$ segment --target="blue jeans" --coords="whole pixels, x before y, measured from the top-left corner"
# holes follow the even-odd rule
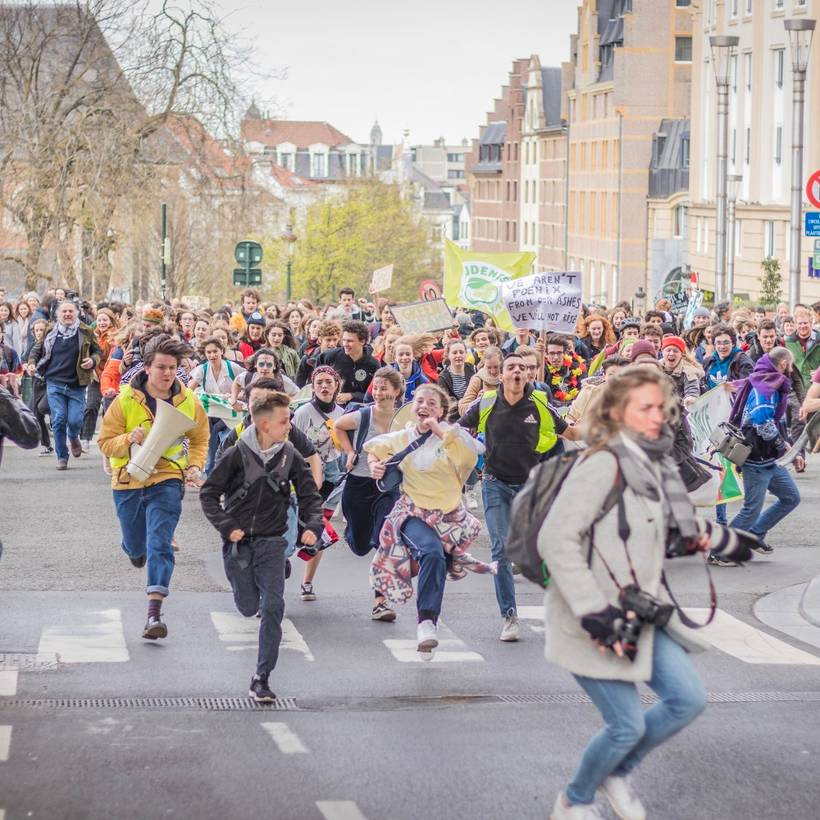
[[[727,525],[727,504],[723,503],[720,503],[715,505],[715,518],[716,522],[723,525]]]
[[[84,417],[86,387],[71,387],[65,384],[56,382],[47,382],[47,394],[52,431],[54,436],[54,446],[58,460],[68,460],[69,455],[66,438],[73,439],[79,439]]]
[[[588,744],[566,793],[567,800],[573,805],[594,803],[596,790],[609,775],[624,776],[636,768],[647,754],[693,721],[705,708],[706,692],[684,649],[662,630],[655,630],[652,675],[648,685],[660,697],[660,702],[643,711],[638,688],[635,684],[622,681],[574,676],[601,713],[606,725]]]
[[[207,458],[204,471],[207,476],[213,468],[216,458],[216,454],[219,446],[230,431],[222,419],[213,418],[209,418],[210,437]]]
[[[172,479],[147,487],[137,489],[113,491],[114,501],[122,532],[122,548],[130,558],[139,558],[147,554],[147,593],[160,593],[167,596],[175,562],[171,541],[181,514],[183,489],[181,480]]]
[[[513,485],[507,484],[493,476],[485,474],[482,483],[482,496],[485,514],[485,520],[491,543],[491,555],[493,560],[498,562],[498,572],[494,579],[496,596],[502,616],[505,617],[516,612],[515,592],[511,564],[506,558],[505,545],[510,525],[512,500],[523,485]]]
[[[419,571],[417,585],[417,609],[419,616],[419,621],[429,619],[436,621],[441,611],[447,568],[447,562],[440,537],[436,531],[420,519],[411,517],[403,523],[401,530],[402,539],[410,551],[414,559],[419,562]]]
[[[800,492],[787,469],[773,463],[762,465],[746,462],[742,468],[742,474],[744,489],[744,499],[742,508],[731,522],[731,526],[749,531],[763,539],[772,528],[800,504]],[[778,500],[761,514],[767,490],[773,494]]]

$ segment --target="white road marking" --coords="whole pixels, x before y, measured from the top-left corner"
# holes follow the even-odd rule
[[[5,811],[4,809],[0,809],[0,820],[5,820]]]
[[[0,671],[0,696],[6,696],[10,697],[16,695],[18,683],[18,671],[14,669]]]
[[[438,628],[438,646],[433,655],[432,663],[479,662],[483,662],[485,658],[480,654],[468,649],[467,645],[454,634],[443,622],[439,621]],[[418,641],[414,639],[392,639],[384,640],[383,643],[398,661],[404,663],[430,663],[417,650]]]
[[[0,725],[0,762],[8,761],[9,757],[12,729],[12,725]]]
[[[317,801],[316,806],[322,814],[325,820],[367,820],[354,801]]]
[[[762,664],[820,665],[820,658],[790,645],[736,618],[722,610],[718,609],[714,621],[708,626],[699,631],[700,635],[718,649],[747,663]],[[704,621],[708,610],[687,608],[686,612],[695,620]]]
[[[285,754],[294,754],[307,753],[307,749],[299,738],[285,723],[277,722],[263,722],[261,725],[269,734],[278,747],[279,751]]]
[[[227,643],[247,644],[243,646],[227,646],[228,650],[239,651],[246,649],[254,649],[258,641],[258,636],[260,620],[256,618],[246,618],[237,612],[229,612],[215,611],[210,613],[212,621],[219,635],[220,640]],[[290,619],[284,618],[282,624],[283,635],[280,649],[296,651],[303,655],[306,661],[314,661],[315,658],[301,634]]]
[[[530,606],[518,606],[516,610],[520,621],[534,621],[539,622],[536,624],[528,624],[529,630],[540,635],[544,633],[544,605]]]
[[[48,660],[56,655],[61,663],[96,663],[127,662],[130,658],[124,635],[120,609],[112,609],[103,611],[88,613],[88,622],[83,624],[51,626],[43,629],[38,650],[38,660]]]

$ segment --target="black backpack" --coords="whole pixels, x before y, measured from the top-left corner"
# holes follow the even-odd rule
[[[505,546],[506,557],[520,568],[524,577],[543,588],[549,585],[551,579],[547,565],[538,552],[537,540],[540,529],[555,500],[565,480],[583,451],[573,450],[542,462],[533,467],[526,482],[514,498],[511,507],[511,522]],[[619,470],[615,483],[606,498],[603,507],[594,520],[590,529],[616,505],[621,492]],[[591,558],[592,544],[591,538],[588,564]]]
[[[268,468],[252,451],[248,445],[240,438],[237,442],[236,446],[243,462],[243,484],[224,499],[224,510],[235,515],[243,506],[248,497],[254,498],[255,485],[259,482],[264,482],[276,493],[280,494],[286,502],[290,496],[290,485],[289,476],[294,459],[295,449],[287,439],[278,453],[271,461],[276,462]]]

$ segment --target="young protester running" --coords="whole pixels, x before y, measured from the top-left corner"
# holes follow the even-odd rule
[[[372,476],[366,455],[362,453],[364,445],[375,437],[389,432],[397,401],[404,393],[403,381],[399,373],[391,367],[383,367],[375,372],[371,386],[371,392],[374,403],[345,414],[335,421],[334,430],[345,458],[347,473],[342,494],[342,510],[347,523],[345,538],[353,553],[362,557],[378,547],[380,531],[385,518],[398,499],[398,491],[383,493]],[[395,621],[395,611],[387,606],[383,595],[376,589],[374,605],[371,614],[372,620]]]
[[[175,561],[172,540],[180,515],[185,481],[199,482],[207,453],[209,436],[208,417],[193,392],[175,377],[180,362],[189,352],[187,345],[168,336],[156,336],[142,348],[144,369],[136,375],[130,384],[124,386],[104,416],[98,442],[100,449],[110,460],[114,501],[122,532],[122,547],[135,568],[147,567],[148,618],[141,637],[151,640],[167,637],[167,627],[161,618],[162,601],[168,594]],[[176,440],[165,450],[151,475],[142,482],[126,471],[132,445],[143,443],[152,428],[159,401],[166,401],[196,424],[183,440]]]
[[[504,360],[499,388],[485,393],[458,421],[461,426],[484,434],[486,447],[482,492],[486,524],[490,538],[492,559],[498,562],[498,573],[495,577],[496,596],[502,619],[501,641],[516,642],[520,637],[512,569],[505,553],[505,543],[510,524],[510,512],[513,499],[525,482],[533,466],[547,456],[557,446],[559,436],[574,440],[580,439],[580,432],[566,423],[549,403],[545,394],[533,388],[528,381],[525,360],[516,351]]]
[[[295,486],[303,529],[300,540],[307,547],[315,545],[322,530],[321,500],[308,465],[287,440],[290,418],[288,397],[280,392],[257,392],[250,401],[251,426],[244,430],[237,444],[220,459],[200,491],[200,501],[205,515],[222,536],[224,569],[232,588],[237,609],[247,618],[261,613],[256,671],[251,681],[249,694],[258,702],[271,702],[276,698],[269,685],[269,675],[276,666],[282,635],[288,521],[291,485]]]
[[[340,538],[330,523],[337,502],[335,491],[344,477],[339,461],[339,450],[333,436],[333,422],[345,412],[336,402],[341,384],[339,376],[331,366],[319,365],[312,373],[313,398],[294,412],[293,425],[305,434],[318,453],[323,465],[323,480],[319,490],[323,501],[323,513],[325,529],[322,535],[322,549],[330,546]],[[302,601],[316,601],[316,596],[313,581],[322,557],[321,551],[307,561],[301,588]]]
[[[403,603],[411,597],[413,561],[418,563],[417,648],[425,660],[430,660],[437,645],[437,623],[441,608],[446,577],[456,580],[464,577],[466,570],[482,573],[495,572],[495,565],[480,562],[466,551],[480,532],[480,523],[462,504],[462,487],[484,447],[461,428],[443,421],[449,404],[446,394],[438,385],[426,384],[418,388],[413,400],[414,423],[404,430],[377,436],[365,444],[372,477],[383,480],[390,460],[399,462],[390,469],[400,471],[400,496],[381,529],[379,547],[371,565],[372,587],[394,603]]]
[[[373,356],[371,347],[367,344],[369,337],[367,326],[362,321],[350,320],[344,322],[342,326],[341,347],[323,352],[319,357],[317,364],[330,366],[338,373],[342,386],[337,399],[339,405],[345,405],[350,402],[364,402],[366,394],[374,373],[381,366],[378,360]]]

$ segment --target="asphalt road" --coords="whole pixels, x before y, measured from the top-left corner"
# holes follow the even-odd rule
[[[490,578],[476,575],[447,587],[443,616],[445,641],[435,663],[420,662],[414,654],[414,612],[405,606],[394,625],[370,622],[366,562],[340,546],[328,552],[316,577],[317,602],[298,600],[299,566],[287,586],[286,639],[272,684],[280,699],[275,709],[255,707],[246,697],[254,662],[256,620],[238,617],[224,583],[216,534],[204,521],[193,493],[185,501],[173,591],[164,608],[170,638],[156,645],[139,638],[145,614],[144,572],[134,569],[120,550],[117,521],[96,448],[61,475],[50,460],[7,448],[0,478],[0,533],[6,549],[0,564],[0,818],[254,818],[366,820],[545,818],[600,719],[568,674],[543,661],[539,590],[522,580],[516,582],[524,636],[518,645],[498,642],[500,622]],[[653,819],[817,818],[820,741],[820,649],[773,631],[755,619],[752,607],[761,597],[819,574],[817,463],[799,480],[805,503],[773,533],[774,555],[736,570],[715,571],[722,612],[713,650],[693,658],[710,691],[710,706],[696,724],[649,757],[635,780]],[[671,583],[687,607],[707,604],[705,573],[696,561],[680,561],[671,568]],[[473,552],[489,555],[485,538]]]

